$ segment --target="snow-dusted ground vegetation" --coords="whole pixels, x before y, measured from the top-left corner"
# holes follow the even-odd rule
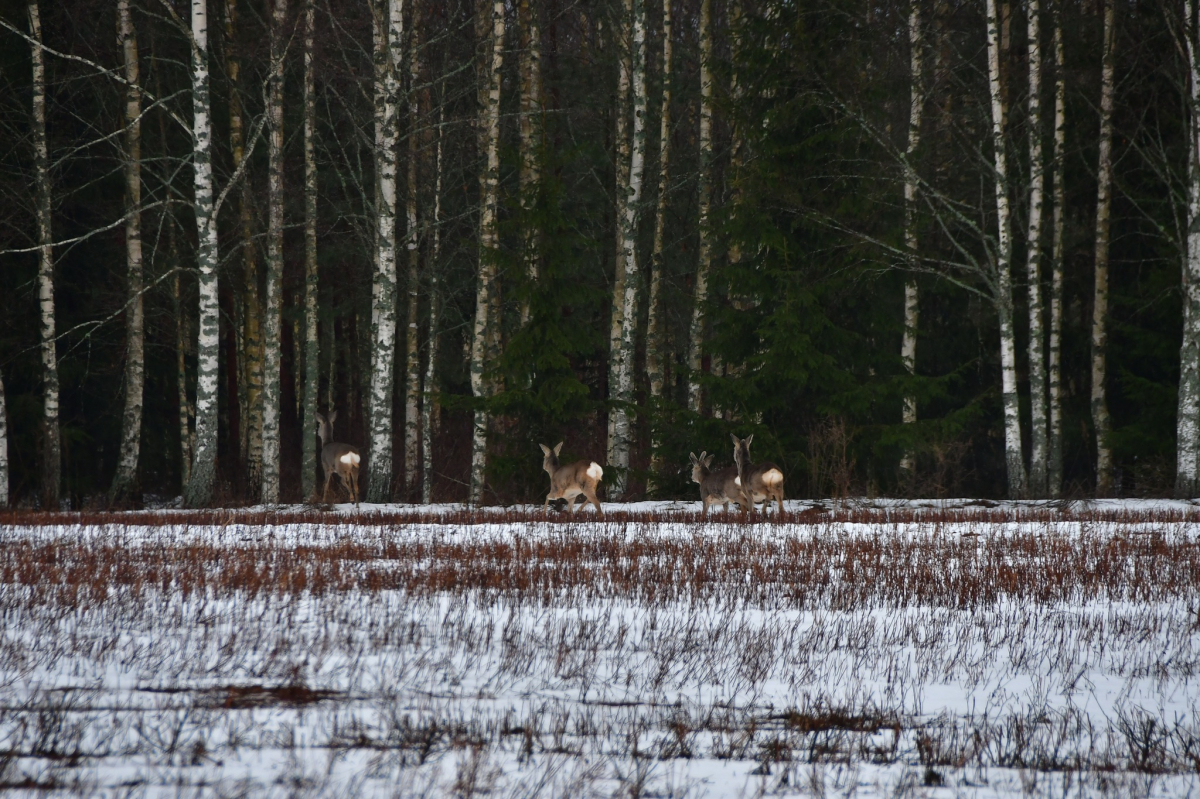
[[[739,514],[699,517],[692,504],[607,505],[604,520],[521,509],[387,507],[131,513],[0,516],[0,784],[9,790],[109,796],[808,796],[1177,796],[1200,791],[1200,510],[1174,503],[1060,505],[859,502],[834,506],[790,502],[787,515],[747,524]]]

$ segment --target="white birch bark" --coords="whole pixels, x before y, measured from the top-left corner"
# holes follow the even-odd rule
[[[1031,423],[1031,447],[1029,481],[1029,493],[1035,497],[1046,497],[1048,488],[1048,450],[1045,337],[1041,266],[1042,251],[1041,246],[1043,211],[1044,161],[1042,141],[1041,94],[1041,14],[1039,0],[1029,0],[1027,15],[1029,78],[1028,108],[1030,181],[1029,192],[1029,215],[1026,236],[1027,263],[1026,268],[1029,321],[1029,368]]]
[[[671,118],[672,16],[671,0],[663,0],[662,17],[662,94],[660,107],[659,156],[659,170],[653,241],[652,245],[646,353],[646,368],[652,405],[663,398],[665,383],[666,344],[661,310],[664,264],[665,233],[671,139]],[[656,414],[651,414],[651,448],[652,454],[651,481],[664,469],[664,460],[660,451],[662,441]]]
[[[922,54],[923,42],[919,2],[912,0],[909,19],[910,67],[910,112],[906,153],[906,170],[904,190],[905,240],[910,270],[915,269],[918,257],[917,216],[917,193],[916,152],[919,145],[924,102],[924,83]],[[915,370],[919,313],[919,289],[915,275],[910,273],[905,280],[904,305],[904,321],[901,348],[902,363],[909,376],[915,375]],[[902,424],[914,424],[917,419],[916,396],[908,394],[903,399]],[[915,464],[913,454],[911,450],[904,453],[900,463],[901,474],[911,475]]]
[[[470,374],[472,392],[478,402],[486,401],[488,394],[484,381],[489,338],[492,326],[500,324],[491,314],[498,244],[497,209],[499,182],[499,135],[501,80],[505,26],[505,5],[503,0],[494,0],[490,5],[490,53],[483,74],[486,89],[485,101],[480,108],[480,143],[483,149],[484,167],[480,174],[479,271],[471,351]],[[482,498],[487,460],[488,410],[481,406],[474,412],[469,497],[471,504],[478,505]]]
[[[1048,494],[1057,499],[1061,494],[1063,470],[1062,451],[1063,423],[1061,385],[1061,335],[1063,320],[1063,251],[1065,196],[1066,95],[1065,88],[1065,62],[1060,12],[1056,9],[1054,14],[1055,84],[1055,118],[1053,164],[1052,268],[1048,349],[1049,428],[1048,433]]]
[[[418,202],[418,172],[420,116],[418,85],[420,69],[418,4],[414,4],[410,21],[409,74],[409,124],[406,212],[407,224],[405,244],[408,256],[407,275],[407,313],[404,460],[406,500],[415,500],[419,474],[419,439],[421,379],[419,349],[419,255]]]
[[[287,0],[274,0],[270,39],[271,61],[268,82],[268,219],[266,287],[263,330],[264,338],[263,418],[262,439],[263,461],[261,503],[278,504],[280,495],[280,444],[283,239],[283,69],[285,49],[283,28],[286,20]]]
[[[1183,301],[1183,332],[1180,353],[1180,378],[1177,404],[1177,472],[1175,493],[1178,498],[1190,498],[1196,494],[1198,449],[1200,442],[1200,297],[1200,59],[1200,45],[1193,1],[1185,0],[1183,27],[1189,79],[1188,170],[1188,202],[1185,250],[1181,273]]]
[[[40,347],[43,385],[42,476],[42,508],[58,511],[61,479],[61,438],[59,422],[59,379],[57,365],[51,215],[51,195],[45,109],[45,76],[44,53],[41,47],[41,29],[39,7],[36,1],[27,5],[31,36],[39,43],[31,48],[32,74],[32,120],[34,152],[36,207],[36,221],[38,232],[38,295],[41,320],[41,334]]]
[[[399,78],[402,65],[403,20],[403,0],[387,0],[387,16],[385,23],[386,52],[382,115],[382,151],[377,154],[379,195],[377,211],[377,269],[374,283],[372,316],[374,332],[368,419],[370,448],[367,499],[371,502],[385,502],[390,499],[392,471],[392,432],[396,331],[396,188]]]
[[[522,301],[520,316],[522,328],[528,324],[530,316],[529,292],[538,280],[540,268],[540,227],[532,221],[540,179],[540,158],[542,122],[541,38],[538,0],[520,0],[518,7],[519,25],[522,39],[520,69],[520,114],[519,123],[520,151],[519,192],[524,218],[522,256],[528,288]]]
[[[1108,298],[1108,270],[1113,167],[1112,156],[1114,85],[1114,63],[1113,59],[1115,14],[1115,0],[1104,0],[1104,33],[1101,81],[1099,152],[1097,175],[1097,208],[1095,246],[1093,318],[1091,329],[1091,409],[1096,439],[1096,489],[1098,497],[1112,494],[1112,456],[1109,438],[1111,424],[1107,403],[1106,383],[1107,375]]]
[[[630,110],[632,60],[631,23],[633,12],[633,0],[623,0],[618,47],[618,87],[616,101],[614,151],[616,243],[614,259],[614,277],[610,324],[608,395],[611,402],[617,402],[620,356],[627,268],[623,237],[623,230],[628,194],[631,143]],[[606,461],[611,466],[619,456],[616,451],[617,441],[617,413],[614,405],[610,407],[607,419]],[[610,478],[607,482],[613,496],[617,496],[616,489],[620,487]]]
[[[432,238],[430,256],[430,287],[427,360],[424,377],[424,396],[422,404],[422,503],[429,504],[432,500],[433,460],[433,445],[436,421],[436,369],[438,349],[438,329],[440,313],[440,244],[441,198],[443,174],[442,160],[443,143],[444,105],[439,102],[439,112],[435,161],[435,178],[432,222]]]
[[[1001,83],[1001,64],[1005,54],[1001,45],[999,22],[997,15],[996,0],[987,0],[987,24],[989,79],[994,153],[995,193],[998,225],[996,261],[995,300],[999,321],[1006,464],[1009,497],[1020,498],[1026,493],[1026,481],[1019,415],[1019,401],[1017,392],[1016,351],[1011,266],[1012,253],[1011,216],[1008,193],[1008,169],[1005,142],[1006,113]]]
[[[699,140],[698,145],[700,166],[698,189],[699,252],[693,302],[693,310],[689,333],[688,368],[688,408],[698,414],[702,405],[700,379],[705,323],[704,307],[707,301],[707,283],[712,257],[712,238],[710,228],[712,169],[712,133],[713,113],[711,0],[701,0],[700,23],[700,91]]]
[[[137,40],[131,17],[129,0],[118,0],[118,39],[122,46],[126,84],[125,119],[126,158],[125,167],[127,217],[125,228],[126,241],[127,301],[125,383],[125,400],[122,422],[121,448],[116,471],[109,495],[110,504],[122,501],[136,486],[142,422],[144,371],[144,320],[142,249],[140,226],[141,183],[140,174],[140,97]]]
[[[622,256],[625,266],[624,294],[622,298],[622,323],[619,347],[615,353],[617,382],[614,397],[620,404],[613,409],[612,454],[608,463],[613,469],[613,477],[610,482],[612,497],[624,497],[627,491],[632,435],[629,409],[634,403],[634,364],[636,353],[636,339],[638,279],[637,235],[644,172],[647,104],[646,81],[646,23],[645,0],[632,0],[631,86],[632,116],[630,121],[631,141],[628,184],[625,188],[624,216],[621,220]]]
[[[317,251],[317,168],[315,154],[316,128],[314,43],[315,33],[315,0],[304,0],[304,127],[305,199],[305,307],[304,386],[301,416],[302,444],[302,495],[306,500],[315,496],[317,460],[315,417],[318,408],[319,374],[320,370],[319,357],[318,322],[319,283]]]
[[[214,482],[217,441],[217,393],[219,346],[218,261],[218,244],[214,210],[213,179],[211,156],[211,102],[209,90],[207,0],[191,0],[194,203],[198,239],[197,260],[199,279],[195,448],[185,498],[186,504],[191,507],[207,505],[211,500]]]
[[[7,413],[3,377],[0,373],[0,509],[8,507],[9,502],[9,471]]]

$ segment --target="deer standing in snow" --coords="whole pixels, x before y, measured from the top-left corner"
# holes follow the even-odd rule
[[[321,453],[321,464],[325,478],[325,484],[321,502],[326,501],[332,478],[336,474],[350,493],[355,506],[358,507],[358,479],[360,456],[358,449],[348,444],[332,442],[332,427],[337,415],[337,410],[331,410],[326,417],[319,413],[315,414],[318,425],[318,434],[322,444]]]
[[[722,504],[726,511],[730,502],[747,510],[749,509],[742,492],[736,467],[726,467],[713,471],[709,469],[714,456],[703,452],[699,457],[690,452],[690,458],[692,465],[692,480],[699,484],[703,505],[703,512],[707,515],[710,505]]]
[[[538,444],[544,454],[543,468],[549,474],[551,481],[551,489],[544,504],[544,511],[548,509],[548,501],[566,498],[573,515],[577,508],[575,498],[582,495],[585,503],[590,500],[595,506],[599,514],[604,515],[596,494],[596,488],[603,475],[602,467],[593,461],[580,460],[562,467],[557,459],[564,442],[560,442],[552,450],[544,444]]]
[[[734,446],[734,459],[736,464],[740,488],[751,509],[760,502],[764,502],[764,513],[771,500],[777,500],[779,512],[783,513],[783,484],[784,476],[780,468],[772,463],[751,464],[749,448],[754,435],[739,440],[736,435],[731,434]]]

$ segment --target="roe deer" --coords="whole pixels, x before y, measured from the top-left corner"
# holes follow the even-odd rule
[[[741,490],[736,467],[727,467],[712,471],[708,470],[714,457],[703,451],[700,456],[690,453],[690,458],[692,465],[692,480],[699,484],[703,506],[703,512],[707,515],[710,505],[721,504],[727,512],[730,501],[744,509],[748,509]]]
[[[593,461],[581,460],[561,467],[557,458],[564,442],[560,442],[552,450],[543,444],[538,445],[544,453],[543,469],[549,474],[551,481],[551,489],[544,504],[544,511],[548,509],[548,501],[566,498],[573,515],[577,508],[575,498],[582,495],[585,503],[590,500],[595,506],[599,514],[604,515],[596,494],[596,488],[603,475],[602,467]]]
[[[773,463],[752,464],[749,449],[753,435],[739,440],[736,435],[730,434],[734,444],[734,457],[741,489],[750,507],[754,509],[760,501],[764,502],[764,513],[771,500],[777,500],[779,512],[783,513],[783,502],[784,498],[783,487],[784,476],[781,469]]]
[[[321,464],[325,478],[325,484],[321,502],[326,501],[332,478],[336,474],[349,492],[356,507],[358,506],[358,479],[360,455],[356,447],[342,443],[331,442],[333,424],[337,416],[337,410],[331,410],[326,417],[319,413],[315,414],[318,425],[318,434],[321,441]]]

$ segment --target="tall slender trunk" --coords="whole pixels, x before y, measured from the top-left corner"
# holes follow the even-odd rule
[[[420,71],[419,52],[419,5],[414,3],[411,18],[409,57],[410,80],[409,85],[409,127],[406,206],[407,218],[406,245],[408,257],[407,276],[407,315],[404,470],[407,501],[415,499],[419,474],[419,440],[421,379],[419,349],[419,265],[420,261],[418,215],[418,161],[420,153],[420,114],[418,84]]]
[[[690,323],[688,366],[689,371],[688,406],[691,411],[699,413],[702,405],[699,377],[701,371],[705,321],[704,307],[707,301],[707,282],[712,259],[712,235],[710,229],[710,220],[712,185],[712,125],[713,121],[711,0],[701,0],[700,23],[700,88],[699,153],[700,169],[698,185],[699,249],[692,318]]]
[[[660,139],[658,191],[656,204],[654,234],[650,264],[651,272],[648,305],[648,321],[646,351],[646,367],[652,406],[663,398],[665,383],[665,370],[664,366],[666,342],[661,309],[664,261],[666,213],[668,191],[671,136],[671,123],[672,11],[671,0],[663,0],[662,35],[663,44],[662,65],[662,94],[660,110]],[[651,473],[653,481],[662,472],[664,465],[660,425],[656,413],[651,415]]]
[[[1011,220],[1008,192],[1008,169],[1005,143],[1006,109],[1001,82],[1001,63],[1006,56],[1001,40],[995,0],[987,0],[988,56],[994,154],[995,192],[998,225],[995,288],[995,303],[999,319],[1000,344],[1007,480],[1009,497],[1023,497],[1026,492],[1026,479],[1020,425],[1016,367],[1016,348],[1011,268],[1012,251]]]
[[[125,165],[127,219],[125,227],[127,272],[128,271],[125,382],[126,393],[122,424],[122,443],[116,472],[109,494],[109,503],[118,503],[136,487],[142,420],[144,373],[143,273],[140,222],[141,187],[140,168],[140,99],[137,40],[131,17],[129,0],[118,0],[118,38],[122,46],[126,80],[125,125],[126,160]]]
[[[518,24],[521,36],[520,83],[520,120],[519,124],[520,150],[519,192],[524,221],[522,231],[522,255],[525,277],[529,284],[521,304],[521,326],[528,324],[530,315],[529,293],[537,281],[540,269],[540,227],[533,218],[540,178],[540,158],[542,122],[541,39],[538,0],[520,0],[518,7]]]
[[[285,53],[284,32],[287,10],[287,0],[274,0],[270,39],[271,62],[268,89],[269,150],[268,155],[268,219],[266,289],[263,330],[264,340],[263,421],[262,438],[263,460],[261,502],[270,504],[278,503],[280,495],[280,425],[281,403],[283,237],[283,65]]]
[[[304,55],[304,151],[305,173],[305,350],[305,377],[301,417],[302,443],[302,496],[307,500],[315,495],[316,483],[317,453],[315,423],[320,377],[318,326],[319,290],[317,248],[317,168],[315,154],[315,141],[316,129],[314,40],[315,36],[315,0],[305,0]]]
[[[217,440],[217,387],[219,368],[218,242],[214,211],[213,178],[211,158],[211,104],[209,90],[207,0],[191,0],[193,132],[194,205],[198,238],[197,259],[199,278],[195,449],[185,499],[187,505],[193,507],[207,505],[211,500],[215,476]]]
[[[632,66],[631,21],[633,13],[633,0],[623,0],[623,13],[619,27],[618,89],[616,100],[614,150],[616,244],[614,258],[614,278],[610,320],[608,394],[610,401],[618,402],[621,339],[624,322],[624,301],[627,268],[623,229],[628,198],[631,142],[630,129],[630,94]],[[607,419],[606,459],[608,464],[614,464],[620,456],[617,451],[617,431],[618,413],[615,406],[610,408]],[[611,496],[619,496],[620,478],[608,480]]]
[[[1055,116],[1053,166],[1052,267],[1048,353],[1049,369],[1048,493],[1055,498],[1060,497],[1063,477],[1062,434],[1061,357],[1061,336],[1063,316],[1063,249],[1065,196],[1065,153],[1066,135],[1065,112],[1065,64],[1060,11],[1056,8],[1054,13],[1055,83]]]
[[[917,215],[917,176],[915,159],[920,140],[922,117],[925,98],[922,54],[923,42],[919,1],[911,0],[909,21],[910,67],[910,113],[906,154],[906,170],[904,190],[905,229],[904,233],[910,272],[905,281],[903,334],[901,345],[901,358],[904,368],[910,376],[915,375],[915,365],[919,316],[919,288],[914,273],[918,258]],[[902,424],[914,424],[917,419],[916,396],[910,393],[903,398]],[[911,476],[916,465],[911,449],[905,452],[899,465],[902,474]]]
[[[61,478],[61,439],[59,421],[59,379],[57,365],[51,214],[51,194],[45,110],[45,77],[44,54],[41,48],[41,29],[39,7],[37,1],[29,3],[27,9],[32,37],[39,43],[31,48],[33,97],[32,108],[36,203],[36,219],[39,247],[38,294],[41,317],[41,346],[43,391],[42,470],[42,507],[51,510],[58,510]]]
[[[483,402],[489,394],[484,383],[489,338],[492,327],[501,321],[491,316],[498,244],[497,209],[499,182],[499,118],[505,20],[505,4],[503,0],[492,0],[490,15],[491,19],[490,52],[483,75],[487,91],[480,109],[479,129],[485,164],[480,174],[479,270],[470,364],[470,377],[472,392],[478,402]],[[478,504],[482,498],[487,460],[487,440],[488,410],[481,405],[474,413],[469,499],[472,504]],[[481,14],[487,9],[488,5],[481,5]]]
[[[612,454],[608,462],[614,469],[610,497],[624,497],[627,491],[632,437],[629,409],[634,403],[634,364],[636,352],[636,342],[638,279],[637,234],[644,171],[647,105],[646,80],[646,23],[645,0],[632,0],[631,86],[632,96],[631,143],[627,186],[622,188],[626,197],[621,225],[622,241],[622,256],[625,266],[624,293],[622,299],[622,323],[619,346],[615,353],[617,382],[613,396],[620,403],[613,411]]]
[[[438,328],[440,313],[440,243],[441,197],[443,174],[442,160],[443,144],[444,100],[440,98],[435,161],[435,177],[432,220],[432,238],[429,265],[430,278],[429,295],[428,351],[424,380],[424,398],[422,404],[422,503],[429,504],[432,500],[434,426],[436,422],[436,369],[438,345]]]
[[[1030,495],[1041,498],[1048,494],[1048,444],[1044,310],[1041,280],[1043,193],[1045,167],[1042,143],[1041,90],[1041,63],[1042,59],[1040,26],[1041,16],[1039,0],[1029,0],[1027,14],[1029,78],[1028,108],[1030,181],[1028,225],[1026,235],[1029,330],[1029,368],[1031,423],[1031,448],[1029,482]]]
[[[1177,472],[1175,493],[1178,498],[1192,497],[1196,494],[1198,449],[1200,445],[1200,346],[1200,44],[1194,6],[1191,0],[1185,0],[1183,26],[1189,81],[1188,168],[1188,201],[1185,249],[1181,273],[1183,301],[1183,332],[1180,353],[1180,375],[1177,412]]]
[[[9,481],[7,413],[3,377],[0,373],[0,509],[8,507],[9,501]]]
[[[173,218],[169,219],[167,228],[169,265],[174,272],[172,297],[175,322],[175,362],[180,452],[180,479],[181,493],[185,493],[190,480],[194,436],[191,427],[191,422],[194,417],[194,408],[189,400],[186,363],[188,330],[186,312],[182,299],[181,272]]]
[[[377,208],[377,269],[374,282],[372,315],[374,331],[369,405],[370,449],[367,499],[371,502],[385,502],[390,499],[392,471],[392,433],[396,329],[396,168],[396,145],[398,129],[398,103],[400,71],[402,67],[403,19],[403,0],[387,0],[386,43],[382,116],[382,150],[377,155],[380,204]]]
[[[1107,403],[1106,383],[1107,373],[1108,295],[1108,274],[1113,167],[1112,156],[1114,85],[1114,42],[1115,0],[1104,0],[1104,34],[1101,82],[1099,155],[1097,174],[1097,208],[1095,242],[1094,287],[1093,315],[1091,333],[1092,356],[1091,371],[1091,410],[1096,439],[1096,489],[1098,497],[1112,494],[1112,454],[1109,439],[1111,424]]]

